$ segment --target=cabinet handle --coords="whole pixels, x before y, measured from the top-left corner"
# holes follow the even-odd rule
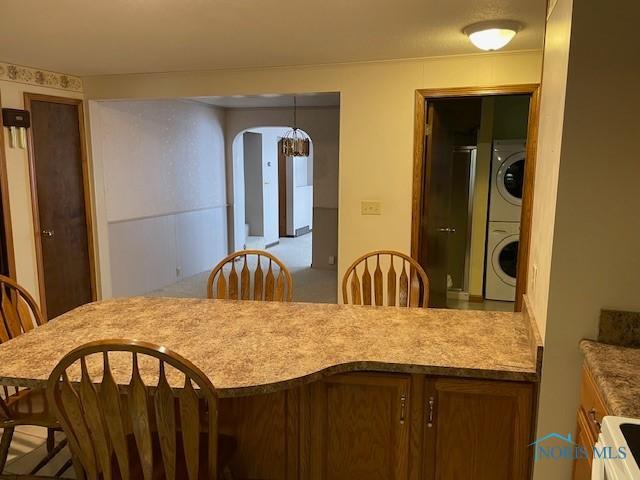
[[[404,424],[405,420],[406,400],[406,395],[401,395],[400,398],[400,410],[401,408],[400,417],[400,424]]]
[[[434,406],[435,400],[433,396],[430,396],[428,402],[428,412],[429,410],[428,416],[427,428],[432,428],[433,426],[433,422]]]
[[[589,417],[593,424],[595,424],[599,430],[601,429],[601,425],[599,421],[597,419],[596,412],[595,408],[593,408],[588,411]]]

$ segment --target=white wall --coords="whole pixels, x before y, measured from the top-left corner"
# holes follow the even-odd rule
[[[640,93],[637,88],[640,77],[640,60],[636,30],[640,6],[635,0],[619,0],[604,3],[559,1],[550,19],[550,36],[559,35],[548,43],[549,60],[568,57],[565,97],[561,91],[548,96],[541,121],[545,129],[546,146],[538,158],[539,163],[552,162],[546,180],[552,183],[556,174],[557,195],[549,195],[547,204],[541,205],[533,223],[545,222],[545,236],[540,236],[536,260],[551,258],[548,274],[548,296],[544,294],[545,278],[538,278],[532,293],[537,315],[546,320],[545,347],[540,409],[539,435],[554,431],[564,433],[574,429],[579,396],[580,369],[583,359],[577,346],[581,338],[596,338],[600,308],[640,311],[640,235],[638,181],[640,177],[640,162],[636,153],[640,126]],[[537,462],[536,479],[569,479],[571,462]],[[562,82],[562,68],[554,69],[545,61],[544,84],[552,87]],[[549,223],[554,224],[549,251]],[[560,123],[557,119],[562,107],[557,104],[564,105]],[[555,125],[562,133],[549,131]],[[571,32],[569,41],[565,33],[568,27]]]
[[[287,162],[291,164],[291,173],[288,179],[292,187],[292,193],[291,198],[287,195],[287,201],[292,203],[291,227],[287,234],[294,235],[297,230],[306,227],[313,228],[313,148],[311,144],[310,149],[310,155],[307,157],[292,157],[287,159]],[[319,232],[321,237],[325,232]]]
[[[184,101],[159,100],[130,102],[92,102],[90,108],[96,200],[99,205],[96,218],[101,250],[100,266],[103,297],[140,294],[167,285],[179,279],[211,268],[227,251],[226,203],[223,112],[210,106]]]
[[[530,258],[527,290],[541,334],[545,336],[547,308],[552,255],[551,254],[554,231],[556,200],[565,104],[565,94],[567,79],[573,0],[558,0],[555,4],[555,8],[549,13],[546,28],[544,59],[544,77],[541,88],[535,183],[535,190],[533,205]]]
[[[271,245],[279,241],[279,215],[278,180],[278,153],[277,151],[279,138],[283,136],[287,129],[280,127],[263,128],[251,129],[251,131],[258,132],[262,135],[262,149],[263,187],[263,199],[265,208],[264,219],[264,239],[265,245]],[[227,111],[227,116],[232,116],[234,111]]]

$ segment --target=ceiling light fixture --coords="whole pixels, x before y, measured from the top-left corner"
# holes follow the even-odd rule
[[[497,50],[507,45],[522,28],[522,26],[519,22],[506,20],[498,20],[496,21],[487,21],[475,23],[464,28],[463,33],[468,36],[469,40],[478,48],[487,51]]]
[[[302,131],[297,128],[297,107],[296,96],[294,96],[293,125],[292,129],[286,133],[282,140],[282,152],[285,156],[292,157],[305,157],[309,155],[309,146],[310,142],[308,136]]]

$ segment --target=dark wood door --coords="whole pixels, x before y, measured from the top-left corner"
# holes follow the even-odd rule
[[[458,480],[476,479],[509,480],[530,478],[532,450],[529,444],[532,440],[531,436],[534,390],[532,383],[508,382],[442,378],[428,381],[425,389],[431,396],[426,400],[433,410],[428,407],[427,415],[432,418],[431,427],[425,428],[424,457],[435,459],[425,463],[424,480]]]
[[[427,105],[429,131],[426,138],[425,161],[425,191],[422,209],[422,218],[421,225],[423,242],[420,249],[420,261],[429,278],[430,284],[429,307],[445,308],[447,303],[448,245],[450,215],[451,185],[453,141],[452,136],[443,123],[436,104],[432,102]]]
[[[278,153],[278,199],[279,237],[287,237],[287,189],[286,191],[287,181],[286,165],[287,157],[283,154],[282,147],[282,139],[277,143]]]
[[[409,458],[409,399],[410,379],[409,375],[347,374],[333,376],[311,385],[311,450],[309,478],[328,480],[351,480],[355,479],[382,480],[407,479]]]
[[[53,318],[80,305],[90,302],[93,298],[87,213],[85,206],[85,190],[81,130],[81,105],[76,102],[62,100],[44,100],[35,96],[26,98],[32,119],[31,137],[32,141],[32,178],[37,204],[37,212],[35,224],[41,247],[41,298],[47,318]]]

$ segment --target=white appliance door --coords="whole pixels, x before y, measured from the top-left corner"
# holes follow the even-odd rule
[[[525,159],[524,152],[519,152],[507,157],[498,170],[496,179],[498,190],[503,199],[510,204],[517,206],[522,206],[522,199],[524,180]]]
[[[591,480],[607,480],[605,469],[605,463],[603,459],[596,456],[594,456],[592,463],[592,471]],[[594,446],[598,449],[602,449],[604,445],[603,444],[602,434],[600,434],[598,440]]]

